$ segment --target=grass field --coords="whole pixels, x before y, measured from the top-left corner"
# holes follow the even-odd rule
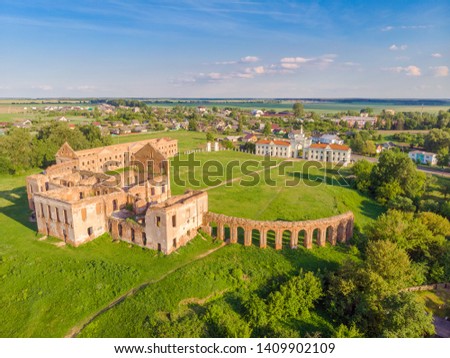
[[[351,255],[345,247],[327,247],[316,250],[309,251],[305,249],[293,250],[288,249],[278,252],[270,248],[263,250],[253,247],[244,247],[240,245],[225,246],[203,260],[194,263],[178,271],[161,281],[144,289],[96,319],[83,330],[81,337],[148,337],[152,335],[146,326],[146,322],[155,318],[168,317],[172,320],[180,319],[191,311],[200,312],[211,302],[221,301],[224,303],[236,301],[237,291],[244,286],[246,290],[255,291],[261,289],[273,281],[296,272],[301,268],[310,271],[314,271],[327,269],[334,270],[345,260],[356,257]],[[325,323],[318,314],[312,318],[307,329],[311,331],[321,331],[327,335],[331,329],[330,325]],[[236,302],[228,308],[239,312],[239,306]],[[298,322],[298,326],[306,328],[306,322]],[[181,282],[189,282],[189,284],[178,284]]]
[[[169,272],[175,271],[158,283],[149,286],[132,300],[128,300],[89,325],[83,333],[90,336],[105,335],[141,336],[147,333],[141,323],[147,310],[151,314],[169,311],[179,314],[178,308],[187,309],[183,303],[192,298],[213,297],[224,302],[233,294],[237,278],[229,275],[232,268],[241,268],[255,288],[280,275],[286,275],[301,267],[314,271],[319,267],[332,269],[349,256],[346,248],[329,246],[309,251],[302,249],[277,252],[270,247],[265,250],[237,245],[223,248],[204,259],[193,262],[200,255],[219,245],[199,237],[173,255],[165,257],[153,251],[122,243],[113,243],[107,234],[78,248],[55,246],[59,241],[48,239],[40,242],[35,224],[29,222],[25,185],[25,178],[31,172],[18,176],[0,176],[0,337],[60,337],[67,334],[69,330],[122,294],[142,283],[157,280]],[[271,186],[261,183],[246,188],[238,179],[229,186],[221,186],[209,190],[210,210],[231,215],[270,220],[298,220],[332,215],[349,210],[355,211],[357,225],[363,225],[377,216],[383,210],[376,203],[339,183],[331,181],[338,175],[332,171],[325,174],[321,169],[311,169],[309,179],[290,187],[282,185],[286,179],[296,179],[306,170],[303,162],[297,162],[282,175],[274,168],[269,170],[277,186]],[[194,170],[203,188],[207,186],[202,165],[212,159],[225,166],[229,162],[262,159],[250,154],[229,151],[214,153],[196,153],[201,165]],[[198,133],[171,132],[167,133],[144,134],[142,139],[157,136],[169,136],[180,140],[180,148],[188,149],[205,142],[203,135]],[[330,328],[320,313],[315,313],[309,322],[298,323],[328,333]],[[229,172],[242,179],[253,178],[241,173],[240,167],[236,166]],[[173,194],[182,192],[190,185],[182,185],[172,182]],[[135,140],[136,136],[120,137],[120,141]],[[222,182],[228,178],[225,172],[217,177]],[[315,187],[311,185],[321,178],[326,181]],[[261,170],[261,165],[257,162],[250,170]],[[107,321],[111,315],[110,328],[106,329]],[[188,174],[186,170],[180,176]]]

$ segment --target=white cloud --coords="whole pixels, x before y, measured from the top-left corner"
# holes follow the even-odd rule
[[[449,68],[446,66],[437,66],[433,67],[430,67],[434,76],[437,77],[447,77],[449,74]]]
[[[398,67],[383,68],[383,70],[396,73],[404,73],[408,76],[416,77],[421,76],[421,70],[419,67],[412,65],[406,67],[396,66]]]
[[[70,86],[66,87],[67,90],[71,90],[86,91],[92,91],[96,89],[96,87],[91,85],[81,85],[77,86]]]
[[[53,90],[53,86],[44,84],[45,85],[40,85],[32,86],[33,89],[37,89],[45,91],[48,91]]]
[[[385,32],[394,30],[398,29],[405,30],[411,30],[426,29],[434,27],[431,25],[403,25],[401,26],[386,26],[382,28],[381,27],[381,31]]]
[[[240,60],[241,63],[249,63],[258,62],[260,59],[258,57],[254,56],[244,56],[246,57],[242,57]]]
[[[438,53],[432,53],[431,56],[435,58],[441,58],[444,56],[442,54]]]
[[[311,61],[314,59],[310,58],[296,57],[285,57],[280,60],[281,63],[306,63]]]
[[[402,51],[407,49],[407,45],[403,44],[405,45],[402,45],[398,46],[394,44],[389,47],[389,50],[393,51],[397,51],[401,50]]]
[[[392,26],[388,26],[384,27],[380,30],[384,32],[393,30],[395,28]]]
[[[238,62],[236,61],[217,61],[219,62],[214,62],[215,65],[230,65],[235,64]]]
[[[285,68],[286,69],[295,69],[299,68],[300,65],[297,63],[281,63],[281,67]]]

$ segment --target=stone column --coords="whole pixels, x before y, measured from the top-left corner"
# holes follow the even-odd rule
[[[293,249],[297,247],[298,245],[298,231],[293,231],[292,229],[291,233],[290,244],[290,248]]]
[[[312,230],[308,229],[306,231],[305,229],[304,243],[304,247],[308,249],[311,249],[312,247]]]
[[[350,219],[349,220],[347,223],[346,237],[346,241],[347,241],[352,238],[353,234],[353,230],[354,224],[353,226],[353,221],[354,220]]]
[[[318,246],[320,247],[324,247],[326,244],[326,228],[324,229],[319,229],[320,232],[318,236]]]
[[[244,245],[247,246],[251,246],[252,244],[252,232],[251,228],[244,228]]]
[[[235,225],[231,225],[230,228],[230,234],[231,236],[230,243],[237,243],[238,241],[238,227]]]
[[[203,225],[202,228],[202,229],[207,235],[211,236],[212,232],[212,227],[208,224],[207,225]]]
[[[260,248],[266,248],[267,246],[267,230],[263,229],[260,229]]]
[[[275,249],[277,250],[281,250],[282,248],[282,244],[283,230],[276,230],[275,233]]]
[[[223,241],[224,239],[224,227],[223,223],[217,223],[217,236],[218,240]]]

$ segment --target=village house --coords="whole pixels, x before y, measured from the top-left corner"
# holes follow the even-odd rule
[[[351,159],[351,148],[345,145],[333,144],[313,144],[304,150],[304,157],[306,160],[310,160],[326,162],[335,163],[340,163],[346,166],[350,163]]]
[[[437,163],[437,155],[434,153],[422,151],[419,151],[415,150],[417,151],[412,151],[408,153],[408,157],[414,161],[415,162],[421,164],[432,165],[436,165]]]
[[[279,140],[260,140],[255,143],[255,154],[260,155],[277,157],[286,158],[292,158],[292,152],[291,143],[287,141]]]

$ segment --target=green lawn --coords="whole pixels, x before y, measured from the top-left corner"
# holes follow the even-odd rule
[[[153,333],[148,327],[148,322],[155,319],[169,320],[181,320],[184,316],[194,313],[201,315],[211,303],[235,303],[228,305],[229,313],[235,315],[237,320],[240,313],[239,290],[259,291],[296,272],[301,268],[308,271],[327,270],[334,270],[345,260],[357,258],[348,252],[346,247],[326,247],[313,250],[304,249],[276,251],[272,248],[260,249],[254,246],[246,247],[239,245],[230,245],[219,250],[204,259],[183,268],[157,283],[147,287],[97,318],[82,331],[80,337],[152,337]],[[313,316],[304,322],[296,322],[297,328],[304,334],[320,331],[325,336],[329,336],[332,326],[316,311]]]

